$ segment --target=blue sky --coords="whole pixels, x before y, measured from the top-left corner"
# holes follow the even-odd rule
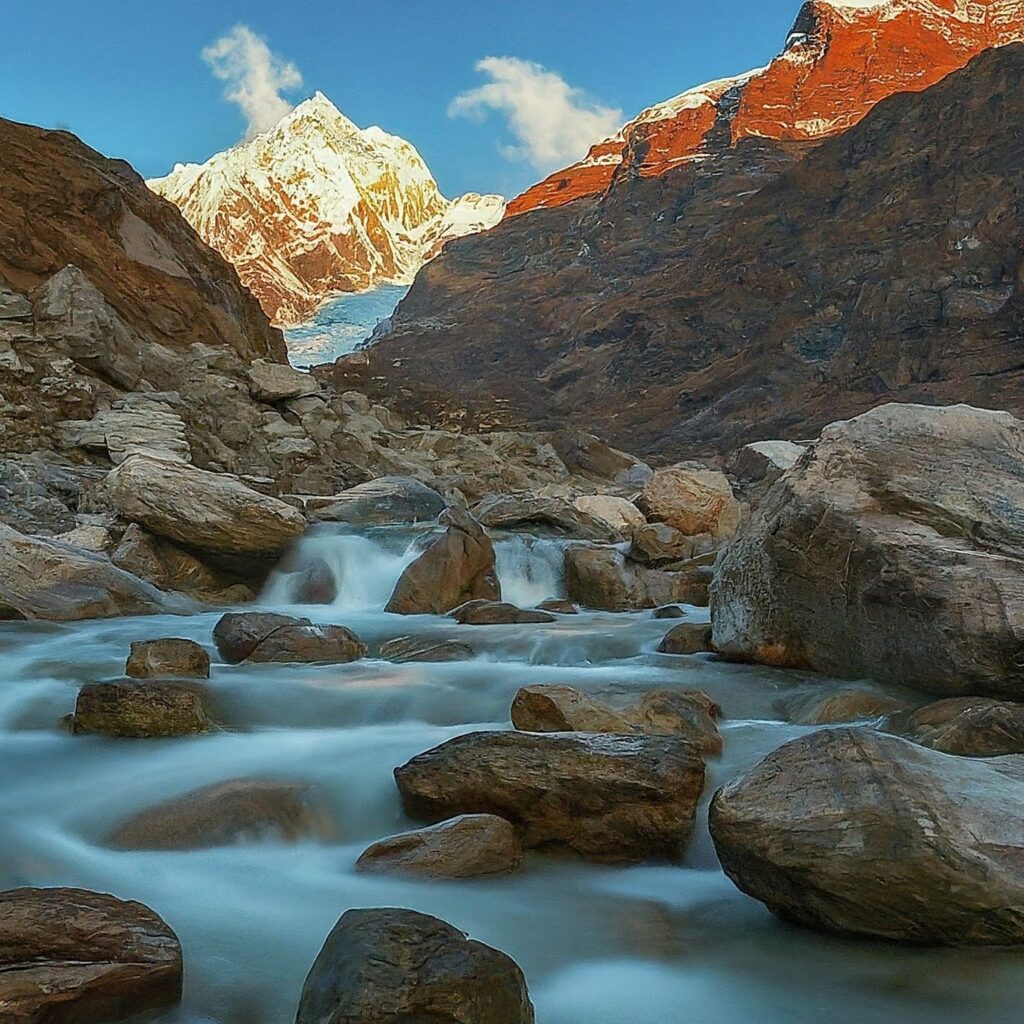
[[[566,148],[581,144],[559,129],[577,109],[576,136],[675,94],[692,85],[760,65],[779,50],[800,6],[799,0],[518,0],[260,0],[0,0],[0,117],[70,129],[100,151],[125,158],[146,176],[164,173],[176,162],[201,160],[243,138],[248,122],[239,107],[224,98],[226,85],[202,53],[241,24],[266,42],[286,83],[301,76],[303,85],[279,90],[283,99],[295,103],[319,88],[359,125],[379,124],[418,146],[447,195],[473,190],[516,194],[562,161]],[[477,68],[487,57],[515,60]]]

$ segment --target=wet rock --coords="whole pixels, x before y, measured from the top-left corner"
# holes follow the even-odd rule
[[[203,689],[195,684],[158,680],[145,681],[124,680],[111,682],[88,684],[79,690],[75,711],[70,722],[72,731],[78,733],[94,733],[123,738],[154,738],[193,735],[207,732],[212,727],[205,708]]]
[[[177,936],[160,917],[144,905],[105,894],[70,888],[21,888],[0,893],[0,1012],[4,1021],[14,1024],[106,1024],[148,1011],[169,1010],[181,1001],[183,968],[182,951]]]
[[[712,627],[710,623],[694,623],[684,622],[672,628],[663,639],[658,648],[659,653],[679,655],[689,655],[698,653],[715,651],[712,641]]]
[[[410,831],[386,838],[370,846],[358,859],[355,866],[360,872],[403,873],[438,879],[454,879],[508,873],[517,869],[522,861],[523,851],[513,826],[502,818],[487,814],[467,814],[429,827]]]
[[[541,602],[537,606],[538,610],[552,613],[560,615],[574,615],[578,614],[578,609],[572,602],[567,599],[557,598],[548,598]]]
[[[535,1018],[522,971],[506,954],[475,941],[443,921],[411,910],[393,909],[348,910],[332,930],[305,980],[295,1024],[516,1024],[533,1024]]]
[[[602,521],[621,537],[630,537],[634,529],[645,525],[647,519],[633,503],[625,498],[603,494],[578,496],[573,502],[573,508],[578,512]]]
[[[980,697],[949,698],[930,704],[907,714],[892,714],[885,724],[885,728],[922,746],[950,754],[971,757],[990,757],[1024,753],[1024,705]]]
[[[231,665],[242,661],[259,662],[324,664],[344,664],[366,656],[367,647],[357,635],[346,627],[338,625],[317,625],[306,619],[271,613],[226,613],[214,628],[213,639],[223,659]]]
[[[663,522],[686,536],[709,534],[717,541],[728,539],[736,532],[740,522],[740,507],[734,496],[728,480],[723,473],[694,464],[684,464],[657,471],[644,485],[638,504],[650,522]]]
[[[136,455],[127,459],[108,476],[108,490],[112,503],[123,517],[142,526],[151,532],[191,548],[223,555],[268,557],[278,555],[304,532],[306,524],[303,515],[284,502],[254,490],[234,478],[201,470],[182,462]]]
[[[663,620],[682,619],[687,617],[687,613],[677,605],[666,605],[653,610],[652,617],[657,620]]]
[[[334,572],[324,559],[318,559],[302,570],[294,574],[291,583],[291,598],[295,603],[324,605],[333,603],[338,594],[338,587]]]
[[[702,534],[695,537],[689,537],[665,523],[651,523],[638,528],[634,531],[627,557],[631,561],[653,567],[660,567],[673,563],[685,561],[699,555],[707,554],[715,546],[710,534]]]
[[[246,841],[271,840],[293,842],[310,837],[326,837],[330,832],[330,822],[311,803],[307,786],[296,782],[260,779],[242,779],[207,786],[138,812],[111,830],[106,839],[107,845],[120,849],[179,850],[208,848]]]
[[[184,605],[115,565],[104,555],[52,541],[26,536],[0,523],[0,619],[34,619],[64,621],[127,615],[140,615],[184,611]]]
[[[398,663],[409,662],[448,662],[468,660],[474,657],[475,652],[469,645],[458,641],[433,639],[428,637],[406,636],[387,641],[381,646],[379,655],[382,659]]]
[[[501,601],[501,590],[496,571],[493,545],[481,526],[464,510],[450,507],[438,519],[448,530],[434,542],[403,572],[386,607],[385,611],[403,614],[444,614],[471,600]]]
[[[681,571],[652,569],[629,562],[621,551],[613,547],[593,547],[580,545],[569,547],[566,552],[566,582],[570,599],[585,607],[609,611],[634,611],[678,602],[686,604],[706,605],[708,600],[708,572],[705,566],[693,566]]]
[[[600,541],[619,540],[619,532],[611,527],[603,520],[577,510],[568,499],[519,495],[490,495],[472,508],[472,514],[483,526],[494,529],[515,530]]]
[[[890,405],[826,428],[812,449],[779,480],[744,534],[724,551],[717,568],[711,603],[716,647],[727,657],[782,666],[810,668],[846,678],[870,678],[946,695],[978,694],[1011,698],[1024,696],[1024,669],[1018,624],[1024,620],[1024,460],[1024,423],[1008,414],[969,408]]]
[[[514,823],[525,846],[563,845],[590,859],[607,862],[635,862],[654,857],[678,858],[690,835],[704,779],[704,763],[695,745],[676,738],[582,733],[538,734],[477,732],[458,737],[416,757],[394,772],[408,814],[435,822],[466,813],[493,813]]]
[[[801,725],[824,725],[876,719],[902,710],[907,707],[905,702],[878,693],[865,690],[858,690],[824,694],[818,694],[787,700],[782,703],[782,711],[786,721]]]
[[[444,511],[447,504],[439,492],[411,477],[386,476],[352,487],[330,499],[330,503],[313,510],[318,519],[335,522],[344,522],[360,525],[380,525],[398,523],[430,522]]]
[[[316,380],[309,373],[298,370],[286,364],[257,359],[249,366],[248,375],[253,396],[260,400],[268,402],[279,402],[317,394],[320,389]]]
[[[474,600],[465,603],[452,611],[449,615],[461,624],[472,625],[548,623],[556,621],[555,616],[545,611],[521,609],[511,603],[496,601]]]
[[[783,746],[714,796],[710,813],[711,834],[722,866],[739,888],[788,921],[841,933],[921,944],[956,945],[1007,945],[1024,943],[1024,807],[1019,798],[1024,776],[1024,757],[979,760],[953,757],[866,729],[820,730]]]
[[[135,678],[154,678],[171,676],[201,678],[208,678],[210,674],[210,659],[205,649],[193,641],[182,638],[165,638],[145,641],[132,642],[126,666],[126,675]]]

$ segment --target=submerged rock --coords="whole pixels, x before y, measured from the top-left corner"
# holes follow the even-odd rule
[[[138,812],[111,830],[106,839],[108,845],[121,849],[177,850],[209,848],[238,842],[266,839],[294,842],[307,837],[325,837],[331,832],[329,820],[310,803],[308,786],[297,782],[260,779],[242,779],[207,786]]]
[[[212,724],[206,712],[203,689],[197,684],[159,680],[126,680],[89,684],[81,688],[77,698],[75,711],[70,721],[72,731],[78,733],[95,733],[124,738],[154,738],[192,735],[208,732]]]
[[[404,614],[444,614],[471,600],[501,601],[501,590],[496,571],[493,545],[481,526],[464,510],[449,507],[438,519],[447,529],[445,534],[438,538],[403,572],[385,609],[389,612]]]
[[[410,477],[385,476],[350,488],[333,497],[329,504],[316,506],[313,510],[318,519],[333,522],[344,522],[356,525],[378,525],[404,523],[430,522],[444,511],[446,503],[442,495],[432,488]]]
[[[467,814],[428,827],[410,831],[386,838],[370,846],[358,859],[355,866],[358,871],[404,873],[439,879],[453,879],[508,873],[517,869],[522,861],[523,851],[514,828],[508,821],[491,814]]]
[[[832,693],[808,695],[783,701],[781,709],[786,721],[801,725],[824,725],[876,719],[906,709],[907,703],[869,690],[852,690]]]
[[[1024,754],[1024,705],[980,697],[949,698],[930,704],[907,714],[892,714],[885,724],[885,728],[923,746],[950,754],[972,757],[993,757],[1011,754]]]
[[[678,738],[587,733],[571,734],[492,733],[480,732],[457,737],[416,757],[394,772],[405,808],[411,816],[433,821],[471,813],[495,814],[514,823],[525,846],[563,845],[590,859],[608,862],[635,862],[650,858],[679,858],[690,835],[704,781],[704,764],[696,746]]]
[[[664,523],[687,536],[710,534],[716,542],[728,539],[736,532],[740,522],[740,507],[734,496],[728,480],[723,473],[696,465],[683,464],[658,471],[645,483],[638,505],[650,521]]]
[[[172,676],[200,678],[208,678],[210,674],[210,659],[205,649],[193,641],[182,638],[165,638],[152,640],[132,642],[126,665],[126,675],[135,678],[154,678]]]
[[[219,652],[226,662],[234,664],[244,661],[259,662],[325,664],[342,664],[357,660],[367,655],[367,646],[352,630],[340,625],[317,625],[306,619],[272,613],[245,612],[225,614],[214,628],[213,637]]]
[[[960,945],[1007,945],[1024,943],[1024,804],[1019,800],[1024,777],[1024,757],[979,760],[952,757],[864,728],[819,731],[787,744],[715,794],[710,811],[711,835],[724,870],[740,889],[789,921],[842,933],[923,944]]]
[[[170,1010],[181,1001],[183,968],[182,951],[177,936],[157,914],[140,903],[121,900],[110,895],[71,888],[20,888],[0,893],[0,1017],[11,1024],[91,1024],[125,1019],[147,1011]]]
[[[393,909],[348,910],[331,931],[303,986],[295,1024],[534,1024],[534,1014],[522,971],[506,954],[469,938],[443,921],[411,910]]]
[[[556,621],[554,614],[539,610],[525,610],[507,602],[475,600],[466,603],[453,610],[449,615],[461,624],[476,625],[548,623]]]
[[[380,658],[397,663],[410,662],[448,662],[468,660],[474,657],[475,651],[467,644],[453,640],[433,639],[428,637],[407,636],[395,638],[382,644],[379,654]]]

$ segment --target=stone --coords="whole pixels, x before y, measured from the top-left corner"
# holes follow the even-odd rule
[[[827,725],[858,721],[879,719],[907,708],[906,702],[878,693],[865,690],[853,690],[799,697],[782,702],[782,711],[787,721],[800,725]]]
[[[434,639],[429,637],[406,636],[393,639],[382,644],[379,654],[380,658],[397,663],[410,662],[447,662],[468,660],[474,657],[475,651],[467,644],[452,640]]]
[[[318,382],[311,374],[294,368],[289,365],[257,358],[249,367],[248,374],[252,393],[255,398],[268,402],[279,402],[300,398],[317,394],[320,390]]]
[[[317,625],[307,619],[271,613],[225,613],[214,628],[213,639],[222,657],[227,663],[256,662],[323,664],[345,664],[366,656],[367,646],[355,633],[342,625]]]
[[[980,697],[947,698],[908,713],[895,712],[884,722],[884,728],[922,746],[949,754],[970,757],[994,757],[1012,754],[1024,754],[1024,705]]]
[[[291,598],[294,603],[324,605],[333,603],[338,594],[338,585],[334,572],[324,559],[317,559],[300,571],[293,575]]]
[[[165,595],[149,584],[118,567],[105,555],[53,541],[23,535],[0,522],[0,619],[19,619],[65,621],[128,615],[143,615],[184,611],[186,605]]]
[[[726,658],[808,669],[846,678],[870,678],[948,696],[974,694],[1012,699],[1024,695],[1024,666],[1019,625],[1024,617],[1024,423],[1008,414],[958,406],[885,405],[849,421],[831,424],[810,451],[777,481],[747,530],[725,550],[717,566],[711,599],[715,646]]]
[[[186,426],[180,414],[165,402],[154,400],[144,394],[130,393],[116,403],[112,409],[99,411],[89,422],[71,421],[60,426],[66,446],[104,452],[115,464],[119,464],[132,454],[150,454],[157,458],[191,461],[191,449],[187,439]]]
[[[402,873],[437,879],[455,879],[510,873],[521,865],[523,851],[513,826],[502,818],[488,814],[467,814],[424,828],[413,830],[383,839],[369,847],[358,859],[355,866],[357,871],[380,873]]]
[[[629,538],[635,529],[646,524],[646,520],[643,514],[632,502],[625,498],[606,494],[581,495],[573,500],[573,508],[579,513],[600,520],[622,537]]]
[[[687,617],[687,613],[677,605],[666,605],[652,610],[652,618],[659,620],[664,620],[683,619]]]
[[[642,526],[634,530],[627,557],[632,561],[646,566],[659,567],[669,564],[688,560],[698,555],[705,554],[714,547],[709,534],[702,534],[695,537],[688,536],[666,523],[651,523]]]
[[[111,895],[71,888],[19,888],[0,893],[0,1013],[7,1024],[105,1024],[151,1011],[168,1011],[179,1004],[182,991],[183,961],[180,943],[174,932],[155,912],[140,903],[118,899]]]
[[[194,684],[159,680],[141,681],[127,680],[87,684],[79,692],[74,713],[70,720],[71,730],[76,733],[96,733],[115,737],[137,739],[194,735],[208,732],[213,726],[206,712],[203,689]]]
[[[716,792],[710,811],[711,836],[725,872],[741,890],[790,922],[849,935],[931,945],[1012,945],[1024,942],[1024,806],[1020,799],[1024,759],[1017,756],[981,760],[954,757],[861,727],[817,731],[778,748],[753,769]]]
[[[347,911],[332,930],[305,980],[295,1024],[526,1024],[534,1024],[534,1013],[522,971],[506,954],[475,941],[441,920],[409,909],[360,909]]]
[[[577,608],[571,600],[560,598],[549,598],[544,600],[537,605],[537,609],[540,611],[553,613],[557,615],[575,615],[579,613]]]
[[[282,842],[295,842],[308,838],[327,838],[331,832],[329,820],[310,803],[308,787],[301,783],[268,779],[239,779],[207,786],[137,812],[111,830],[105,840],[106,845],[124,850],[181,850],[211,848],[246,841],[272,840]]]
[[[401,614],[444,614],[471,600],[501,601],[501,590],[496,571],[493,545],[481,526],[464,510],[450,507],[438,518],[441,525],[447,527],[445,533],[431,544],[419,557],[404,570],[384,611]]]
[[[485,527],[493,529],[513,530],[599,541],[620,540],[618,530],[609,526],[606,521],[577,510],[568,499],[530,495],[507,495],[490,495],[473,507],[471,511],[475,519]]]
[[[82,524],[65,533],[55,536],[54,540],[59,543],[97,553],[108,553],[114,546],[114,541],[109,529],[103,526]]]
[[[570,599],[587,608],[609,611],[635,611],[677,602],[705,606],[708,600],[709,570],[703,565],[688,566],[684,571],[652,569],[629,562],[621,551],[613,547],[575,545],[567,548],[565,557],[566,583]]]
[[[112,503],[123,517],[157,535],[200,551],[237,556],[277,556],[305,531],[306,523],[301,513],[278,499],[259,493],[231,477],[198,469],[185,463],[134,454],[109,473],[107,486]]]
[[[449,615],[462,625],[528,624],[533,623],[550,623],[556,621],[555,615],[539,610],[525,610],[507,602],[478,600],[474,600],[465,603],[452,611]]]
[[[672,628],[663,639],[658,648],[659,653],[678,655],[690,655],[698,653],[715,651],[712,641],[712,627],[710,623],[696,623],[684,622]]]
[[[740,522],[740,509],[727,478],[723,473],[693,464],[684,464],[657,471],[644,485],[638,504],[649,521],[665,523],[687,536],[709,534],[717,541],[726,540],[735,534]]]
[[[345,522],[356,525],[381,525],[426,522],[434,521],[446,508],[445,499],[434,489],[411,477],[386,476],[357,485],[330,498],[328,503],[314,506],[312,510],[318,519],[333,522]]]
[[[182,638],[164,638],[152,640],[132,642],[126,666],[126,675],[133,678],[155,678],[173,676],[209,679],[210,671],[210,658],[205,649],[193,641]]]
[[[704,783],[704,763],[695,745],[673,737],[577,733],[539,734],[516,732],[477,732],[454,738],[410,760],[394,772],[405,809],[413,817],[435,822],[466,813],[494,814],[514,823],[526,848],[550,845],[567,847],[586,858],[600,862],[626,863],[655,858],[679,859],[692,831],[698,802]]]
[[[807,446],[783,440],[767,440],[748,444],[740,448],[731,455],[726,464],[726,471],[743,499],[754,505],[759,504],[770,488],[807,450]]]

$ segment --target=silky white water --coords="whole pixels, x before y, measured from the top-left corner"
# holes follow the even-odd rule
[[[465,663],[393,665],[371,658],[345,666],[219,666],[210,636],[219,614],[124,619],[62,625],[0,623],[0,885],[78,885],[140,900],[159,912],[181,938],[187,967],[183,1007],[157,1018],[162,1024],[289,1024],[293,1019],[303,980],[333,922],[350,907],[403,906],[437,915],[515,957],[526,973],[540,1024],[1011,1024],[1019,1022],[1024,990],[1024,959],[995,951],[925,951],[827,938],[782,924],[732,886],[718,868],[704,822],[700,823],[684,864],[610,868],[533,855],[518,875],[450,884],[353,874],[354,860],[371,841],[412,825],[402,814],[391,770],[415,754],[468,730],[509,728],[509,702],[522,684],[559,682],[619,694],[661,686],[700,687],[724,706],[725,755],[709,762],[708,799],[715,787],[804,729],[779,722],[780,698],[836,685],[817,677],[654,653],[670,623],[642,614],[566,616],[551,625],[462,627],[447,618],[386,616],[379,608],[421,538],[386,531],[367,537],[324,533],[307,541],[297,564],[321,557],[337,570],[343,589],[331,606],[292,606],[271,587],[262,599],[321,621],[342,621],[360,633],[372,648],[395,636],[416,633],[467,640],[477,654]],[[333,819],[335,834],[327,841],[250,843],[193,852],[128,852],[105,849],[101,837],[128,814],[197,787],[246,776],[305,779]],[[210,687],[222,732],[192,739],[127,741],[70,735],[57,728],[83,682],[120,676],[131,640],[184,635],[205,644],[215,659]],[[529,546],[539,565],[516,542],[498,556],[506,595],[535,595],[560,577],[554,545]]]

